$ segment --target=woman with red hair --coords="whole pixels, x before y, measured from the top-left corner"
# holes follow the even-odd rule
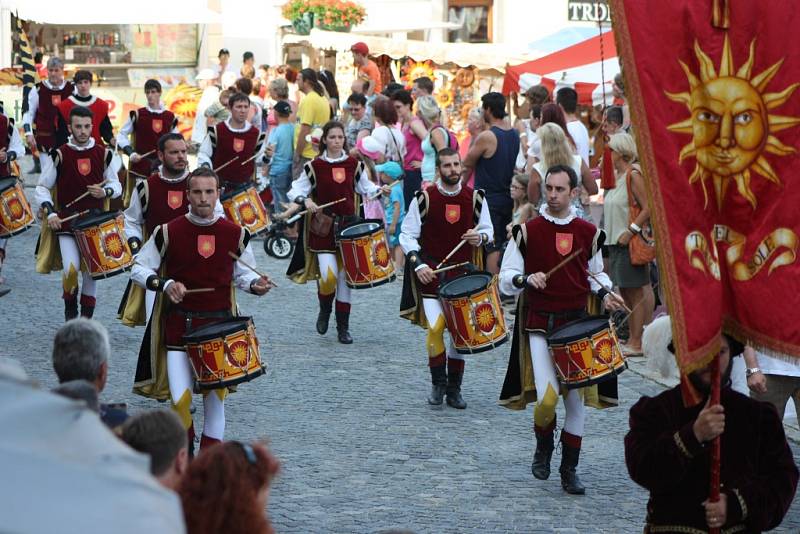
[[[262,444],[256,443],[252,445],[228,440],[203,452],[190,463],[179,490],[188,534],[215,534],[221,532],[228,534],[271,534],[275,532],[267,518],[266,509],[271,481],[279,470],[279,462]]]

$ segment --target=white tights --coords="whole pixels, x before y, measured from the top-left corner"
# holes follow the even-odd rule
[[[187,390],[191,396],[193,385],[193,372],[186,352],[169,350],[167,354],[167,369],[170,392],[173,403],[177,403],[184,395]],[[202,433],[208,437],[222,440],[225,427],[225,419],[224,404],[215,391],[205,392],[203,397],[204,403],[204,425]]]
[[[429,335],[431,329],[435,327],[440,318],[444,322],[444,316],[441,304],[439,299],[423,297],[422,302],[426,320],[429,326]],[[464,360],[464,355],[456,352],[451,336],[451,339],[446,349],[447,359],[453,359]],[[442,338],[440,343],[444,346],[444,330],[441,333]],[[430,354],[431,356],[435,356],[437,354]],[[437,337],[440,333],[436,333]]]
[[[73,266],[75,272],[80,272],[81,264],[81,256],[75,239],[70,235],[58,235],[58,239],[62,260],[64,277],[66,277]],[[94,297],[96,296],[96,281],[92,278],[88,272],[82,272],[82,278],[83,282],[80,292],[83,295]]]
[[[346,285],[345,273],[344,269],[339,269],[337,261],[337,255],[332,253],[318,253],[317,257],[321,280],[320,285],[321,289],[326,285],[328,278],[327,274],[329,270],[333,273],[333,278],[336,279],[336,288],[335,292],[337,301],[347,303],[351,303],[351,288]],[[331,294],[322,290],[320,290],[321,294]]]
[[[545,393],[549,385],[555,392],[559,392],[561,387],[557,377],[552,357],[548,349],[546,338],[542,335],[530,333],[529,338],[537,398],[537,407],[555,411],[555,402],[550,406],[541,406],[547,401]],[[582,437],[584,433],[585,413],[585,406],[579,389],[570,389],[564,397],[564,403],[566,415],[563,428],[567,432],[575,436]]]

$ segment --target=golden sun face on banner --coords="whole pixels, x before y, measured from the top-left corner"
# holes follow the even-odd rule
[[[755,40],[751,41],[749,59],[735,72],[729,39],[726,34],[718,73],[712,61],[695,40],[694,50],[699,64],[699,78],[683,61],[679,62],[688,79],[690,91],[678,93],[664,92],[671,100],[684,104],[692,116],[668,127],[669,131],[693,135],[692,139],[680,152],[679,162],[692,155],[696,160],[696,165],[689,179],[690,184],[700,180],[707,208],[708,202],[706,180],[711,179],[714,187],[718,209],[722,211],[724,197],[731,180],[736,183],[738,193],[750,203],[754,210],[757,206],[757,200],[750,186],[753,171],[779,186],[781,181],[765,157],[764,152],[783,157],[796,152],[795,148],[785,145],[772,134],[800,124],[800,118],[772,114],[768,112],[785,103],[800,84],[795,83],[776,93],[766,93],[765,88],[783,65],[783,58],[756,76],[751,76],[755,55]]]

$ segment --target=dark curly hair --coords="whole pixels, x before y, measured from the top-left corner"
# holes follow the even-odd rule
[[[279,469],[279,461],[261,444],[248,445],[232,441],[221,443],[201,452],[190,464],[179,489],[188,534],[215,534],[223,531],[229,534],[273,534],[274,530],[258,500],[258,494],[269,486]]]

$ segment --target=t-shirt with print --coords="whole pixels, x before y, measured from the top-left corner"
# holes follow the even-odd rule
[[[364,116],[360,120],[352,119],[349,120],[346,127],[346,136],[349,148],[355,147],[357,142],[358,134],[362,130],[366,130],[371,133],[373,126],[373,120],[369,112],[365,112]]]
[[[330,119],[330,106],[328,100],[311,90],[311,92],[304,96],[299,105],[297,113],[297,123],[295,127],[294,140],[294,145],[296,148],[301,125],[310,125],[312,132],[314,128],[322,128]],[[317,154],[311,143],[307,143],[301,155],[303,157],[309,159],[313,159]]]
[[[388,197],[384,196],[384,206],[385,218],[387,227],[390,225],[394,217],[394,203],[398,201],[400,212],[399,217],[396,224],[399,229],[405,215],[405,208],[403,190],[402,184],[398,185],[394,185],[391,189],[390,195]]]

